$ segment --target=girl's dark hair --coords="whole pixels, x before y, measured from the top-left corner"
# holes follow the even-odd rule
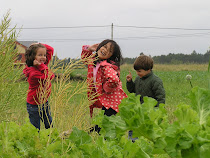
[[[34,44],[32,45],[27,49],[25,54],[26,64],[28,67],[33,66],[33,62],[35,59],[35,58],[38,48],[46,48],[44,45],[40,44]]]
[[[147,71],[148,70],[152,69],[153,67],[153,59],[150,57],[145,55],[141,55],[135,60],[134,64],[134,68],[135,70],[139,70],[142,69]]]
[[[107,40],[102,41],[98,46],[96,50],[96,52],[102,47],[108,43],[110,42],[111,44],[111,49],[110,51],[114,54],[108,59],[106,59],[109,63],[117,65],[119,68],[121,61],[122,63],[123,58],[122,57],[121,50],[119,46],[115,41],[109,39],[105,39]],[[96,55],[97,57],[97,52]]]

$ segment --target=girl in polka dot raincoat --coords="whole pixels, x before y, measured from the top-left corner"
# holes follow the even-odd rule
[[[114,115],[118,112],[119,112],[118,106],[123,98],[127,97],[126,93],[123,91],[122,87],[122,83],[120,80],[120,62],[122,59],[121,51],[119,46],[115,41],[107,39],[98,44],[90,45],[92,46],[84,45],[82,48],[81,58],[84,59],[84,63],[88,65],[87,81],[88,85],[88,96],[89,100],[92,100],[90,107],[90,112],[91,118],[93,113],[93,108],[101,108],[105,111],[104,114],[108,116]]]

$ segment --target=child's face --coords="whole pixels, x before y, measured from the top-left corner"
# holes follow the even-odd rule
[[[108,59],[113,55],[112,49],[111,46],[112,45],[110,41],[109,43],[108,43],[100,48],[97,52],[98,54],[99,59],[103,60]]]
[[[140,70],[136,70],[137,75],[141,78],[145,76],[151,72],[151,70],[147,70],[139,69]]]
[[[36,54],[35,58],[38,62],[43,63],[47,62],[46,61],[46,49],[44,48],[38,48]]]

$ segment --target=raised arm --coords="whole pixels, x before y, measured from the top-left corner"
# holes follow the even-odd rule
[[[98,46],[98,44],[94,44],[92,45],[88,46],[90,45],[83,45],[82,48],[81,59],[85,59],[91,56],[92,54],[92,52],[96,51],[96,50]],[[85,64],[87,64],[87,61],[84,61]]]
[[[88,58],[91,54],[92,56],[92,51],[89,50],[89,45],[83,45],[82,48],[81,58],[83,59]]]
[[[126,86],[127,90],[131,93],[135,93],[135,84],[132,79],[131,80],[127,81],[129,80],[126,80]]]
[[[46,44],[41,44],[44,45],[46,48],[47,52],[46,59],[46,63],[44,64],[48,65],[50,60],[51,60],[54,52],[54,48]]]

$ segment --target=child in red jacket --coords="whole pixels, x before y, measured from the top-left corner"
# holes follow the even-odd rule
[[[27,110],[29,114],[29,118],[31,123],[37,128],[40,130],[40,119],[43,121],[46,129],[51,127],[52,119],[51,115],[50,114],[50,107],[48,104],[48,98],[51,92],[51,81],[54,77],[54,74],[50,71],[49,71],[47,66],[53,55],[53,53],[54,49],[50,46],[46,44],[34,43],[27,49],[25,54],[26,62],[26,66],[23,72],[27,78],[27,80],[29,84],[29,88],[27,96]]]
[[[87,59],[85,63],[86,64],[88,65],[87,84],[88,82],[88,94],[89,100],[92,100],[92,104],[90,106],[90,114],[92,118],[93,108],[102,108],[103,111],[104,109],[104,115],[105,115],[109,116],[114,115],[118,112],[119,112],[118,106],[123,98],[127,97],[126,93],[123,91],[122,87],[122,83],[120,80],[120,63],[122,59],[121,51],[119,46],[115,41],[106,39],[99,44],[95,44],[90,46],[86,45],[83,46],[81,55],[82,59]],[[95,130],[95,131],[100,132],[100,127],[98,130],[96,125]],[[96,51],[95,55],[93,52]]]

